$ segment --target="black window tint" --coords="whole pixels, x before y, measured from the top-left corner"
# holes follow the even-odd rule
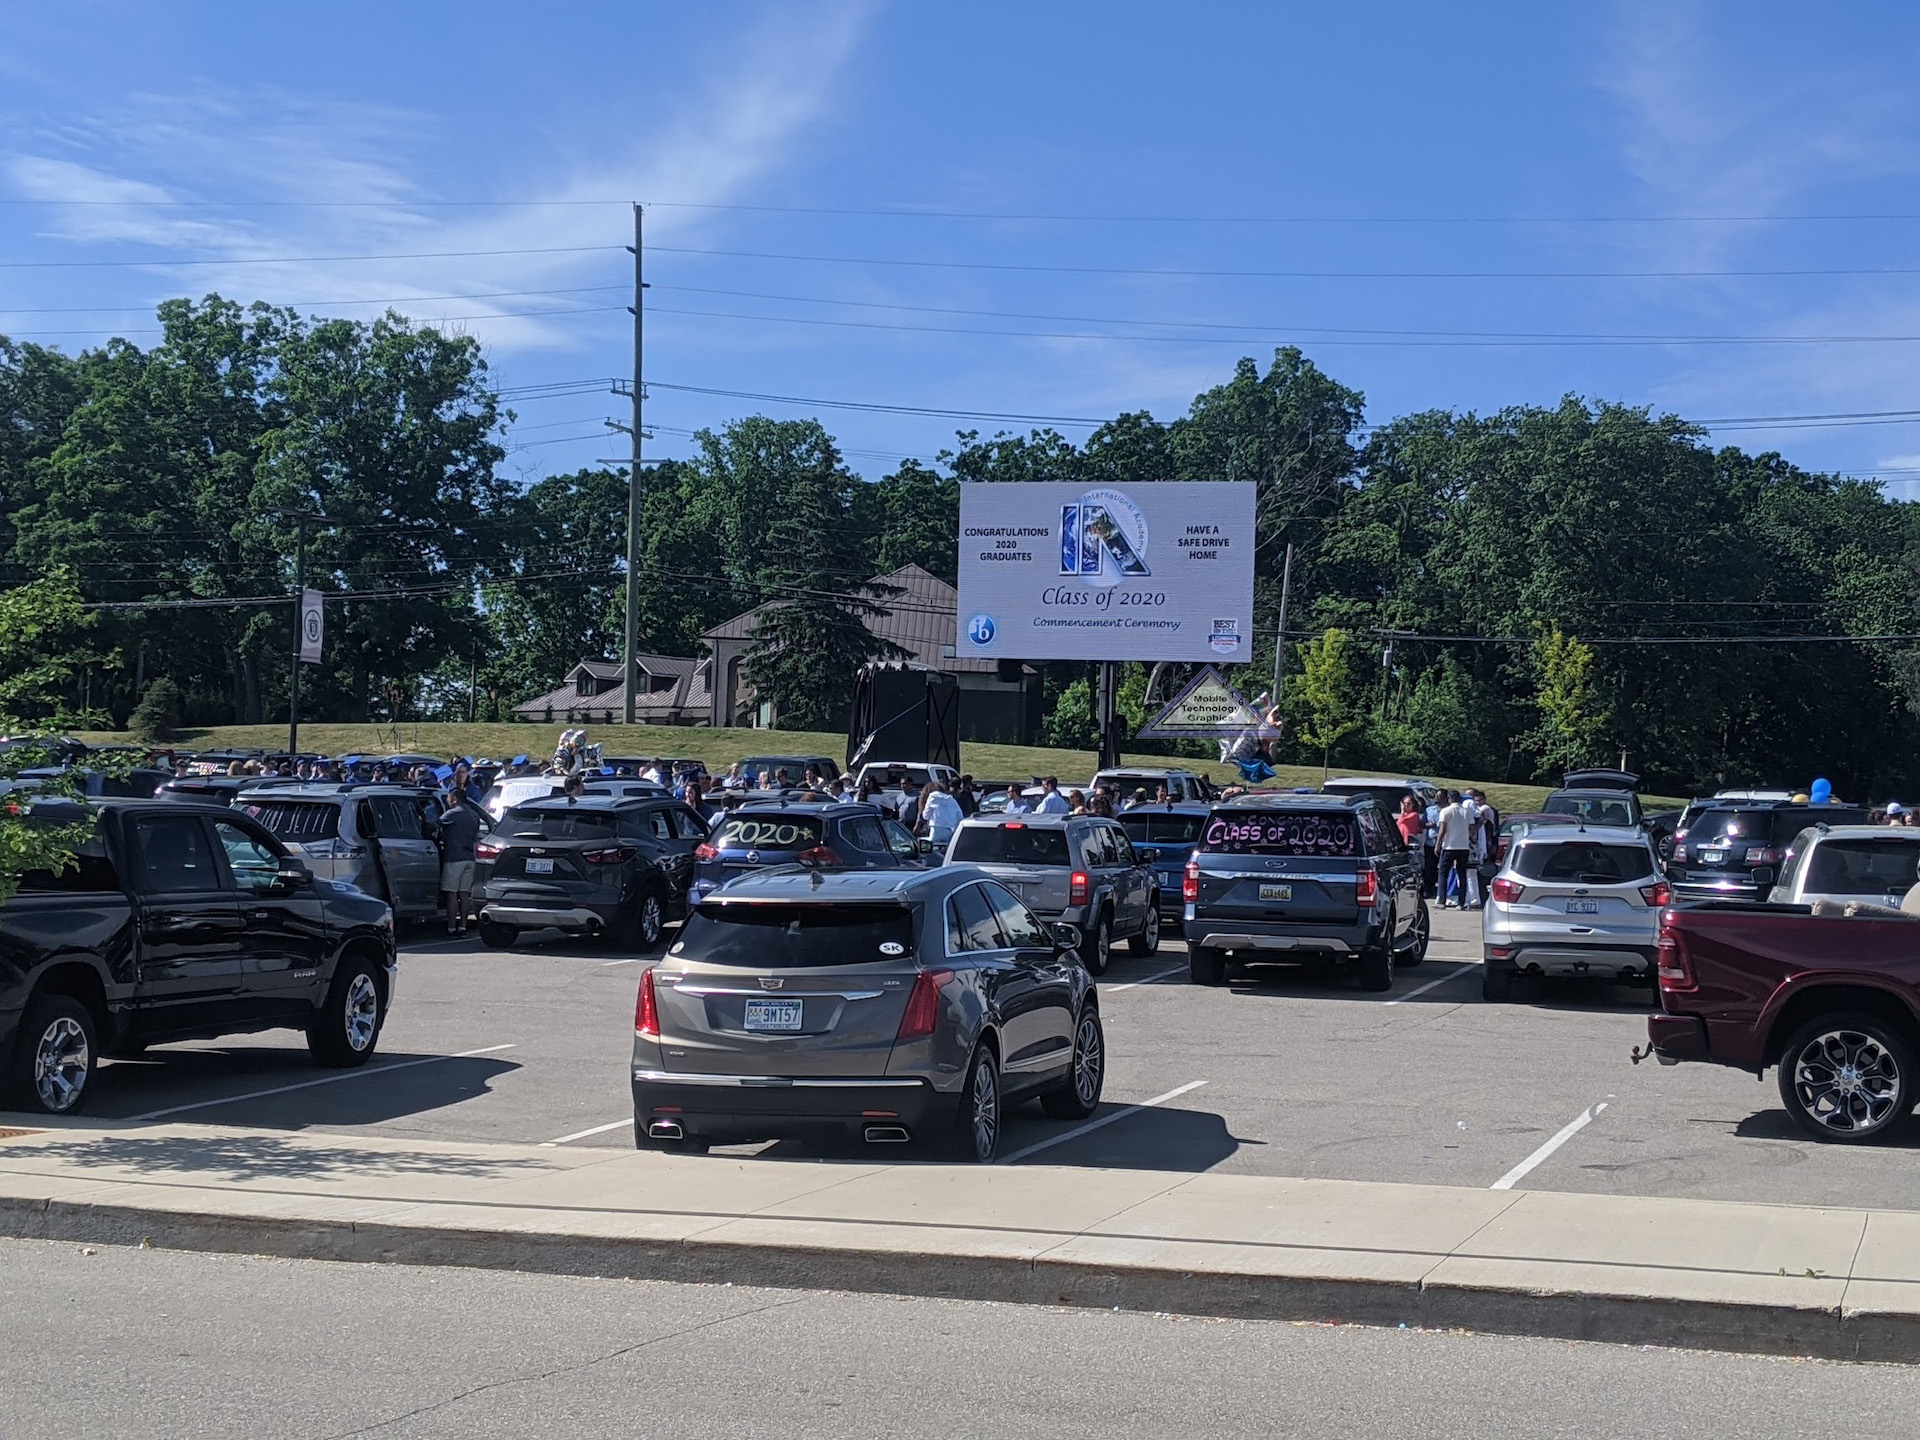
[[[899,821],[891,819],[884,819],[880,822],[889,848],[897,858],[912,859],[919,857],[918,845],[914,838]]]
[[[1381,855],[1402,848],[1397,828],[1386,824],[1375,805],[1370,804],[1359,807],[1357,815],[1368,854]]]
[[[958,952],[990,951],[1003,948],[1003,942],[991,907],[978,885],[970,885],[956,892],[949,900],[949,949]]]
[[[279,802],[251,802],[240,807],[241,811],[283,840],[299,842],[337,838],[339,831],[339,806],[331,803],[283,801]]]
[[[628,813],[618,816],[616,829],[620,838],[628,840],[645,839],[651,833],[644,817],[637,813]]]
[[[1295,857],[1357,857],[1362,853],[1359,823],[1351,810],[1282,811],[1221,809],[1209,816],[1201,847],[1212,853],[1255,854]]]
[[[169,817],[141,817],[136,826],[142,876],[148,889],[164,893],[180,893],[223,888],[201,821],[195,816]]]
[[[703,962],[766,969],[886,964],[897,962],[913,952],[912,914],[904,907],[874,905],[729,903],[709,901],[693,911],[671,951],[674,956]]]
[[[411,799],[399,796],[375,796],[370,798],[376,821],[376,833],[382,839],[423,839],[420,811]]]
[[[1115,864],[1129,866],[1137,863],[1130,840],[1124,830],[1117,827],[1103,827],[1106,842],[1112,851]]]
[[[851,847],[867,853],[886,853],[888,848],[887,838],[876,818],[861,816],[842,822],[842,829]]]
[[[1656,861],[1646,846],[1607,844],[1588,841],[1536,841],[1523,846],[1513,868],[1521,877],[1543,881],[1600,884],[1622,883],[1652,877]]]
[[[986,882],[981,886],[992,906],[1001,931],[1008,945],[1015,948],[1050,948],[1050,939],[1045,930],[1024,904],[1003,887],[993,882]]]
[[[1015,822],[1010,824],[963,827],[958,831],[951,859],[955,861],[982,863],[1019,863],[1065,867],[1071,863],[1066,832],[1060,828],[1038,828]]]
[[[1920,876],[1915,863],[1920,860],[1920,837],[1912,839],[1838,839],[1816,844],[1812,849],[1804,889],[1814,894],[1882,896],[1907,890]]]
[[[19,887],[22,893],[58,892],[69,893],[117,892],[121,888],[119,878],[102,839],[96,835],[81,845],[70,864],[60,871],[38,870],[24,871],[19,878]]]
[[[606,811],[563,810],[549,811],[518,809],[508,812],[494,834],[508,839],[557,841],[607,838],[615,833],[615,814]]]
[[[669,814],[677,838],[691,840],[703,840],[707,838],[709,828],[691,809],[673,809]]]
[[[1620,797],[1590,796],[1573,792],[1550,796],[1543,807],[1544,813],[1573,815],[1582,818],[1587,824],[1614,826],[1630,826],[1635,822],[1630,801]]]
[[[225,852],[229,869],[239,888],[259,893],[270,889],[278,877],[281,866],[280,856],[252,835],[230,822],[215,820],[214,828]]]
[[[1199,839],[1205,816],[1142,811],[1120,817],[1121,826],[1135,843],[1165,844],[1192,844]]]
[[[649,835],[657,839],[672,839],[671,827],[667,814],[664,810],[654,810],[646,813],[646,823]]]

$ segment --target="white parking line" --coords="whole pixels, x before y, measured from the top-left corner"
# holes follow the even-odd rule
[[[1519,1164],[1496,1181],[1490,1188],[1494,1190],[1508,1190],[1554,1153],[1609,1106],[1603,1101],[1594,1104],[1568,1124]]]
[[[1137,980],[1109,987],[1101,987],[1103,993],[1116,993],[1139,986],[1151,984],[1173,975],[1185,973],[1188,967],[1181,966],[1168,969]]]
[[[629,958],[599,963],[600,969],[637,963],[643,963],[643,957],[631,957]]]
[[[1406,993],[1383,1003],[1389,1006],[1396,1005],[1417,997],[1471,972],[1482,968],[1480,964],[1475,963],[1460,967],[1451,974],[1437,978]]]
[[[485,1047],[452,1055],[433,1056],[366,1068],[343,1071],[312,1080],[253,1092],[165,1108],[126,1117],[131,1122],[144,1122],[182,1113],[263,1098],[333,1083],[462,1058],[467,1058],[515,1048],[513,1042]]]
[[[1127,1118],[1145,1109],[1157,1106],[1209,1083],[1204,1080],[1195,1080],[1146,1101],[1113,1112],[1068,1131],[1039,1142],[1000,1158],[999,1163],[1005,1164],[1012,1163]]]
[[[576,1132],[545,1142],[540,1142],[540,1148],[551,1148],[577,1140],[633,1125],[633,1120],[630,1116],[619,1120]]]

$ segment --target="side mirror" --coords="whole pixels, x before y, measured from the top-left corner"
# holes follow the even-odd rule
[[[1082,942],[1082,934],[1078,927],[1064,922],[1054,922],[1047,925],[1047,929],[1057,950],[1077,950]]]
[[[918,852],[922,855],[927,855],[933,853],[935,849],[935,843],[930,837],[920,837],[916,842]]]
[[[288,893],[308,889],[313,885],[314,877],[306,868],[297,865],[279,870],[271,884],[274,893]]]

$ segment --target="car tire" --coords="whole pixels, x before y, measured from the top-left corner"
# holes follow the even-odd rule
[[[1083,938],[1081,956],[1083,964],[1090,974],[1097,976],[1105,974],[1111,955],[1112,943],[1112,926],[1111,913],[1103,908],[1094,924]]]
[[[1889,1139],[1907,1119],[1915,1104],[1915,1047],[1905,1031],[1876,1016],[1860,1012],[1835,1012],[1809,1019],[1789,1037],[1779,1059],[1778,1086],[1785,1107],[1800,1128],[1821,1141],[1849,1144],[1874,1143]]]
[[[1156,892],[1151,898],[1148,910],[1139,935],[1131,938],[1128,943],[1130,954],[1141,957],[1151,956],[1158,952],[1161,935],[1161,922],[1159,910],[1159,897]]]
[[[1042,1108],[1049,1117],[1066,1120],[1083,1120],[1092,1115],[1098,1106],[1103,1087],[1106,1052],[1103,1028],[1097,1008],[1088,1004],[1081,1011],[1075,1025],[1073,1048],[1068,1075],[1063,1083],[1041,1094]]]
[[[650,886],[643,889],[630,909],[606,932],[608,940],[618,948],[643,951],[650,951],[659,943],[665,922],[664,900],[659,889]]]
[[[1362,950],[1357,957],[1355,967],[1361,989],[1372,992],[1383,992],[1391,989],[1395,970],[1393,940],[1393,922],[1390,916],[1382,943]]]
[[[519,932],[516,928],[482,917],[478,925],[479,934],[484,947],[491,949],[506,949],[512,947],[518,939]]]
[[[385,1008],[373,965],[365,959],[351,956],[342,958],[325,999],[306,1029],[309,1052],[318,1064],[335,1068],[359,1067],[373,1056],[383,1024]]]
[[[1488,961],[1483,963],[1482,994],[1483,1003],[1508,1003],[1511,998],[1515,972],[1505,967]]]
[[[100,1057],[94,1019],[85,1005],[71,995],[47,994],[36,997],[26,1008],[17,1033],[11,1065],[10,1087],[22,1109],[48,1115],[74,1115],[83,1110]]]
[[[1429,907],[1424,899],[1419,902],[1412,938],[1397,957],[1397,964],[1403,968],[1417,967],[1425,960],[1431,941],[1431,921]]]
[[[1214,986],[1220,985],[1226,978],[1226,957],[1224,952],[1216,948],[1194,945],[1189,947],[1189,971],[1192,984]]]
[[[991,1046],[983,1043],[977,1046],[969,1066],[967,1081],[962,1090],[951,1142],[952,1157],[967,1163],[991,1164],[997,1154],[1003,1115],[1003,1105],[998,1063]]]

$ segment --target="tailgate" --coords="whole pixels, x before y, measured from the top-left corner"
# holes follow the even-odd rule
[[[719,974],[707,969],[677,975],[665,967],[657,973],[656,998],[660,1017],[663,1070],[682,1073],[799,1077],[884,1075],[912,986],[915,969],[910,960],[901,966],[875,970],[826,967],[813,971],[782,971],[778,990],[765,989],[755,974]]]
[[[977,866],[1006,887],[1031,908],[1044,914],[1057,914],[1069,908],[1071,871],[1057,866],[992,863]]]
[[[1199,894],[1195,909],[1208,919],[1283,922],[1353,922],[1358,911],[1355,893],[1355,868],[1352,862],[1329,864],[1304,858],[1280,860],[1204,854],[1200,856]]]

